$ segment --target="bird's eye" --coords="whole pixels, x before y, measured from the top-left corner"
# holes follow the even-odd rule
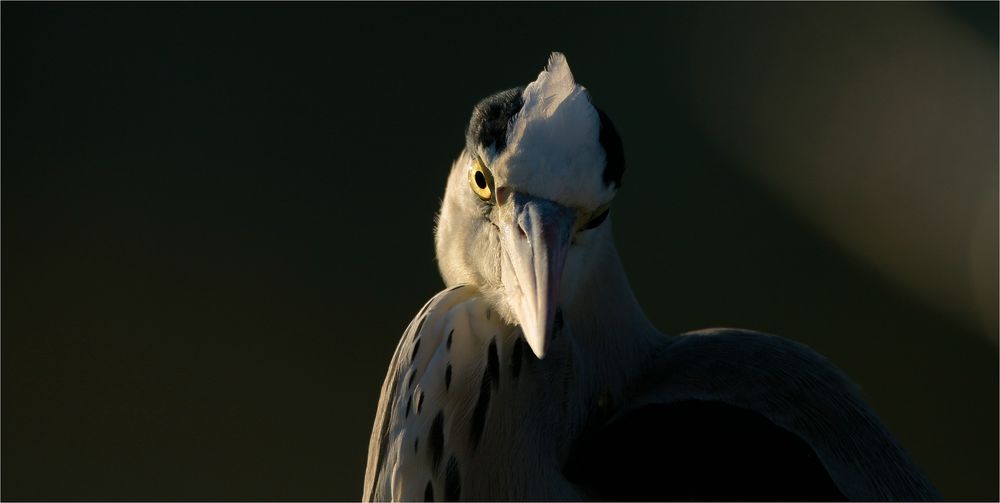
[[[609,208],[606,208],[602,211],[599,210],[599,213],[588,222],[584,225],[583,230],[589,230],[598,227],[605,220],[608,215],[610,210]]]
[[[481,160],[476,159],[469,171],[469,177],[470,185],[474,193],[484,201],[488,201],[492,200],[493,196],[494,181],[491,172],[483,164]]]

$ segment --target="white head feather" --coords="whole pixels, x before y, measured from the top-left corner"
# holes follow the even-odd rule
[[[606,154],[599,141],[600,117],[593,105],[585,88],[575,82],[565,57],[557,52],[550,56],[546,69],[539,74],[536,80],[527,85],[522,94],[523,104],[521,111],[516,115],[507,135],[507,148],[490,164],[498,186],[505,186],[516,191],[524,191],[577,209],[593,209],[609,202],[615,193],[615,188],[603,183],[601,176],[606,164]]]

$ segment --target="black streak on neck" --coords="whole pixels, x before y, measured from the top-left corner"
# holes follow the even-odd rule
[[[486,414],[490,402],[492,389],[498,385],[499,373],[499,362],[496,345],[495,338],[489,345],[487,365],[482,377],[479,395],[473,411],[471,429],[471,441],[473,449],[477,448],[482,435],[486,420]]]
[[[430,442],[430,448],[428,452],[431,462],[433,472],[436,473],[440,464],[444,446],[443,421],[444,421],[443,412],[439,412],[433,421],[429,434]]]
[[[461,486],[459,469],[457,461],[453,455],[449,460],[446,469],[445,492],[445,501],[459,501],[461,494]]]
[[[434,502],[434,497],[433,486],[431,481],[428,481],[427,485],[425,489],[424,500],[426,502]]]
[[[511,359],[510,366],[512,379],[517,381],[521,368],[525,343],[523,337],[517,337],[511,351]]]
[[[499,360],[497,348],[496,337],[491,342],[488,351],[487,372],[489,373],[494,389],[498,388],[500,375],[499,364]]]

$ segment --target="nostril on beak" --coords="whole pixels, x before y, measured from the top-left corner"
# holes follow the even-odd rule
[[[517,225],[517,229],[521,237],[527,239],[527,236],[525,231],[522,225],[521,226],[519,222],[519,225]]]
[[[503,205],[508,198],[510,191],[509,187],[502,186],[497,188],[496,192],[496,196],[497,204]]]

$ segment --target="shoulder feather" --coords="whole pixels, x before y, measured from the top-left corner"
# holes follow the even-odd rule
[[[627,396],[631,397],[617,416],[623,416],[644,406],[689,401],[716,402],[758,414],[775,425],[801,438],[814,452],[842,493],[851,500],[933,500],[941,498],[934,487],[865,401],[859,389],[844,373],[825,358],[804,345],[776,336],[744,330],[714,328],[670,338],[648,358],[641,378],[634,382]]]

